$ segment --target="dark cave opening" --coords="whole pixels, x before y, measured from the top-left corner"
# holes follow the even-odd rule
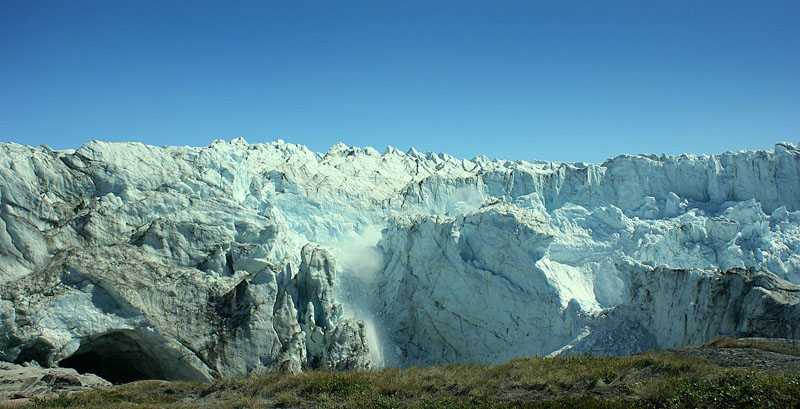
[[[48,341],[39,338],[31,343],[24,346],[17,357],[14,362],[18,364],[22,364],[26,362],[33,361],[37,362],[40,366],[47,366],[48,360],[52,353],[53,347]]]
[[[99,376],[115,384],[119,384],[148,379],[162,379],[167,380],[176,378],[170,372],[169,363],[164,361],[164,357],[158,355],[158,345],[153,344],[153,340],[132,330],[125,330],[107,333],[87,339],[73,355],[59,362],[59,366],[72,368],[81,373],[91,373]]]

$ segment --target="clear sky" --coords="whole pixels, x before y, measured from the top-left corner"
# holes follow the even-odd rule
[[[310,1],[0,0],[0,140],[32,145],[47,144],[57,149],[74,148],[91,139],[118,141],[133,140],[156,145],[207,145],[211,140],[243,137],[253,143],[281,138],[323,152],[338,141],[351,145],[442,151],[464,158],[482,154],[492,157],[570,161],[600,161],[620,153],[713,153],[743,149],[771,149],[775,141],[800,141],[800,1],[503,1]]]

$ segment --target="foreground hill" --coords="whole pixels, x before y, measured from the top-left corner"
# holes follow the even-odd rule
[[[274,373],[208,383],[145,381],[48,399],[34,399],[29,408],[80,407],[109,408],[303,408],[320,407],[343,408],[473,408],[518,407],[607,408],[708,407],[795,407],[800,401],[800,343],[787,340],[722,338],[700,347],[674,349],[623,357],[594,357],[586,355],[568,357],[515,359],[501,365],[455,364],[430,368],[384,369],[376,371],[330,372],[311,371],[299,374]]]

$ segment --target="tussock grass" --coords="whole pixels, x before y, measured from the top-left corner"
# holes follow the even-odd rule
[[[712,407],[791,407],[800,401],[800,374],[771,375],[766,373],[725,370],[704,361],[651,352],[627,357],[581,356],[554,358],[531,357],[514,359],[501,365],[455,364],[426,368],[414,367],[406,369],[387,368],[373,371],[336,372],[312,371],[298,374],[268,373],[238,379],[218,380],[211,383],[146,381],[111,388],[33,401],[31,408],[79,407],[108,408],[271,408],[279,407],[366,408],[609,408]]]

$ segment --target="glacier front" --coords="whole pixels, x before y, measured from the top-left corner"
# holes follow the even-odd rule
[[[467,361],[497,363],[519,355],[620,354],[700,343],[721,335],[800,338],[800,149],[791,143],[778,143],[773,151],[745,151],[715,155],[622,155],[600,164],[458,159],[448,155],[336,145],[323,155],[284,141],[252,145],[242,139],[215,141],[206,147],[164,147],[93,141],[72,152],[0,143],[0,360],[70,367],[121,382],[138,379],[212,379],[268,370],[339,369],[436,364]]]

